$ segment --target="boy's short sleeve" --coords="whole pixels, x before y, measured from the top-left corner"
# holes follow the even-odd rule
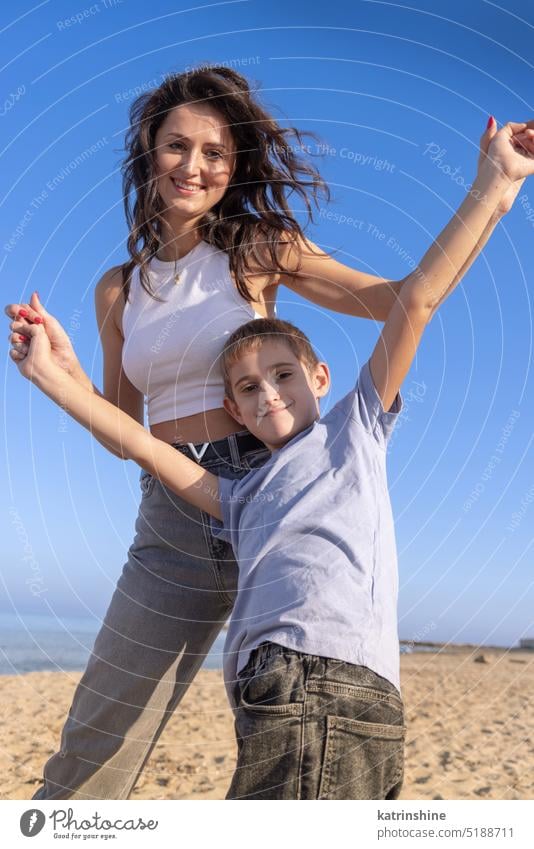
[[[231,506],[236,487],[241,482],[238,480],[232,480],[219,476],[218,478],[219,498],[222,515],[222,522],[212,516],[210,518],[210,527],[211,533],[214,538],[221,539],[232,544],[232,538],[231,531],[232,525]]]
[[[348,412],[351,418],[361,425],[368,431],[372,432],[379,443],[385,448],[392,433],[403,406],[403,401],[400,392],[398,392],[389,410],[385,411],[372,378],[368,360],[361,369],[355,388],[345,399],[349,407]]]

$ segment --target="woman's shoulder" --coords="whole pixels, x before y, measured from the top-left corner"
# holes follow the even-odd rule
[[[278,233],[275,239],[267,235],[259,242],[263,244],[263,249],[266,256],[272,259],[271,246],[273,246],[277,264],[278,271],[282,274],[288,273],[297,270],[302,257],[308,255],[316,256],[318,253],[322,253],[316,245],[304,236],[303,232],[294,232],[288,229],[284,229]]]
[[[256,227],[247,258],[247,284],[254,304],[262,304],[265,300],[274,301],[278,287],[285,277],[299,268],[299,261],[303,251],[309,244],[300,236],[288,229],[278,230],[273,234],[273,228],[264,227],[260,222]]]
[[[297,233],[285,230],[278,244],[278,250],[280,265],[280,269],[282,273],[290,273],[299,270],[302,262],[304,260],[320,257],[323,258],[329,258],[327,254],[301,232]]]
[[[268,267],[273,271],[279,272],[284,270],[291,246],[295,238],[289,230],[278,231],[274,236],[273,231],[258,224],[255,230],[252,242],[248,245],[248,257],[249,267],[255,272],[260,273]]]
[[[100,295],[108,294],[111,290],[115,289],[116,290],[122,288],[122,278],[123,264],[114,266],[105,271],[96,285],[95,290]]]
[[[97,313],[104,313],[112,316],[117,327],[121,328],[121,317],[124,306],[124,298],[120,296],[124,288],[123,279],[123,265],[119,265],[109,268],[101,277],[95,287],[95,305]]]

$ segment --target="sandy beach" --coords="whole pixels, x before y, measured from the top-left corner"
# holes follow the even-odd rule
[[[534,652],[463,649],[450,653],[439,652],[406,654],[401,657],[402,694],[405,703],[407,724],[405,778],[402,799],[534,799]],[[178,710],[171,719],[133,793],[131,799],[223,799],[233,771],[235,756],[232,713],[228,709],[221,672],[202,670]],[[0,799],[29,799],[39,784],[43,763],[58,747],[59,737],[79,673],[40,672],[14,676],[2,676],[1,763],[2,782]],[[486,662],[474,661],[482,651]]]

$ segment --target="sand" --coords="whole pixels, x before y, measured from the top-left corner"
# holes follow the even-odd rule
[[[401,798],[418,800],[447,799],[534,799],[534,652],[484,650],[485,664],[473,660],[479,651],[466,650],[449,653],[410,654],[401,656],[402,689],[407,721],[405,780]],[[235,751],[232,715],[227,705],[220,671],[201,671],[163,734],[130,798],[135,799],[223,799],[235,765]],[[44,672],[0,677],[2,690],[1,749],[2,799],[29,799],[38,788],[44,761],[57,749],[61,730],[79,674],[62,672]]]

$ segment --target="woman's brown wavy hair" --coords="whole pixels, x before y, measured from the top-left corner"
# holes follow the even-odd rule
[[[168,112],[177,106],[186,103],[207,103],[218,112],[231,132],[236,148],[236,166],[230,183],[222,199],[205,214],[199,226],[202,239],[228,254],[230,266],[240,293],[246,300],[252,300],[246,281],[246,274],[252,270],[250,259],[261,269],[269,273],[279,270],[276,248],[282,233],[303,238],[302,229],[294,217],[286,196],[292,190],[304,204],[309,221],[313,221],[312,206],[306,190],[310,189],[317,208],[319,193],[330,199],[328,186],[314,167],[296,154],[288,142],[286,137],[296,137],[299,149],[303,135],[317,136],[312,132],[280,127],[254,97],[247,80],[234,70],[221,66],[207,66],[167,77],[159,87],[138,97],[130,108],[130,127],[126,135],[126,156],[122,166],[124,206],[130,233],[126,244],[130,258],[122,267],[122,285],[127,299],[132,270],[139,265],[142,287],[159,301],[150,286],[146,265],[161,245],[160,230],[161,199],[158,192],[155,156],[155,137]],[[271,264],[265,264],[265,252],[258,251],[257,245],[267,245]],[[300,263],[300,250],[297,243],[297,256]]]

